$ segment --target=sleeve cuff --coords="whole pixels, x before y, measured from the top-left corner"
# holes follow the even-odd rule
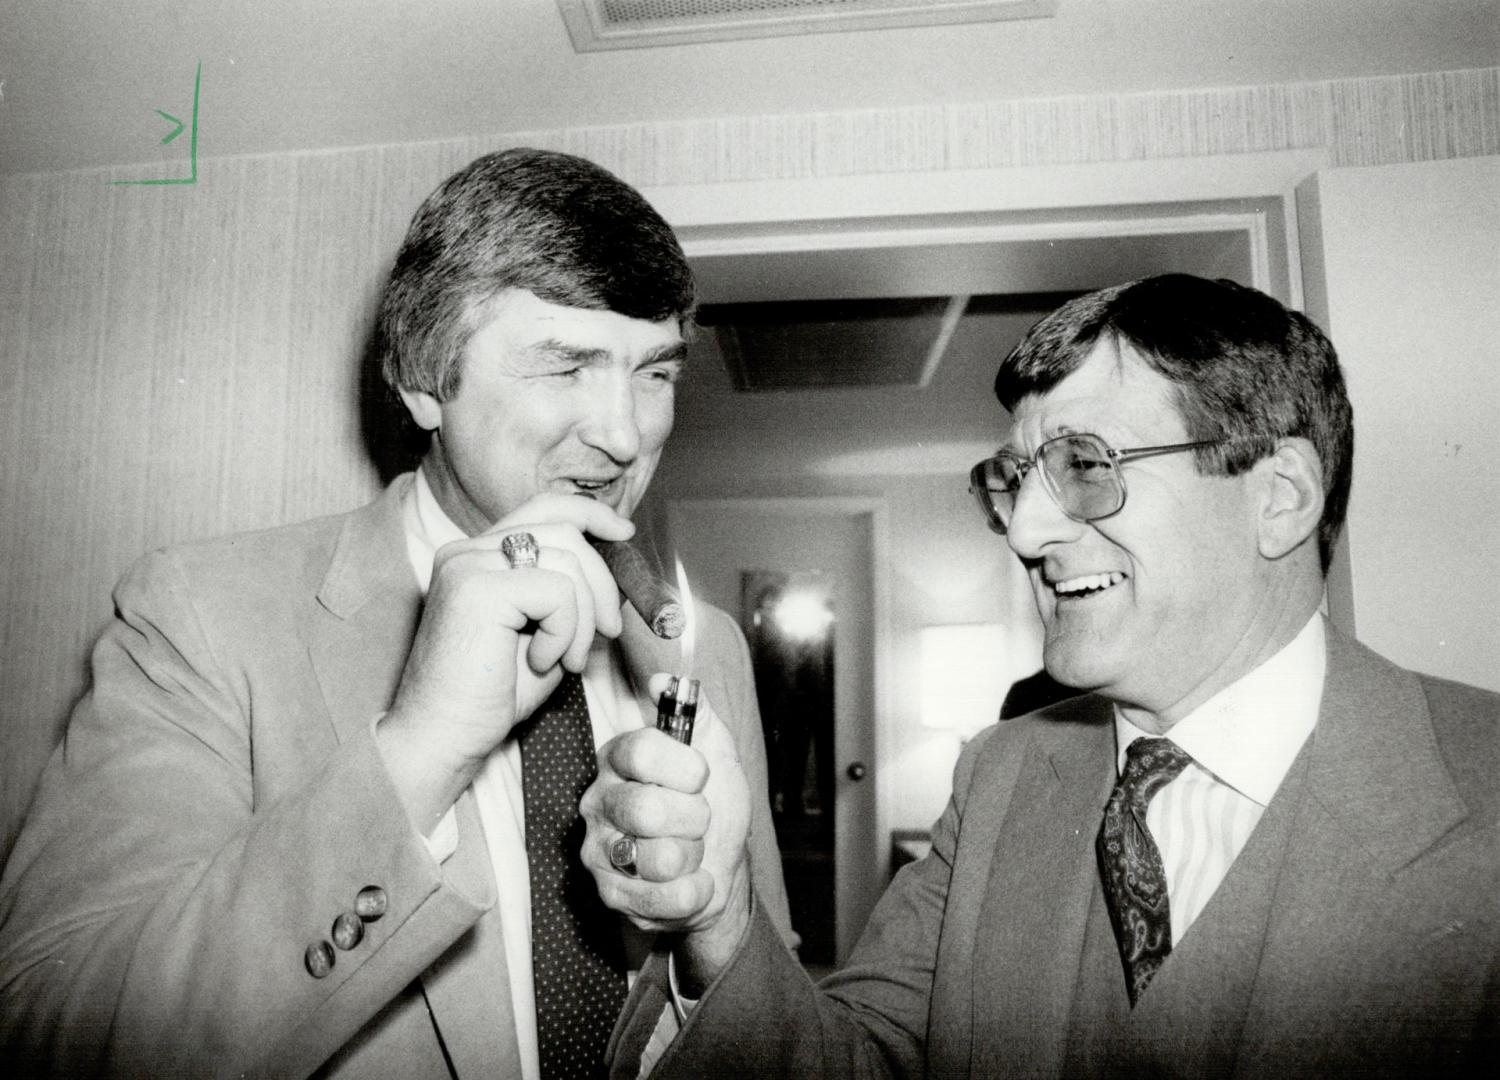
[[[668,954],[668,975],[669,999],[679,1025],[684,1025],[700,999],[688,998],[679,991],[675,968],[675,955]]]
[[[416,829],[434,862],[439,865],[443,864],[456,852],[459,841],[456,805],[450,806],[430,836],[422,833],[420,827]],[[384,710],[371,721],[369,727],[370,738],[378,745],[377,728],[386,714]],[[389,776],[389,767],[384,765],[384,758],[382,754],[382,764]]]
[[[458,845],[458,830],[455,807],[450,807],[430,836],[423,836],[423,841],[436,863],[443,864],[454,854]]]

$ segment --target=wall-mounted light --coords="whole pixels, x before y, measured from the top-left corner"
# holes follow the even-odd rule
[[[1006,628],[998,623],[932,625],[920,629],[921,723],[926,727],[950,731],[965,740],[997,719],[1004,696],[1014,680],[1014,660],[1009,653]]]
[[[786,593],[776,604],[772,611],[772,617],[781,633],[790,640],[805,642],[815,641],[822,638],[834,620],[834,616],[823,596],[813,590],[794,590]]]

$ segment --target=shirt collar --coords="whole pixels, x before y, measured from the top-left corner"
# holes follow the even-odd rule
[[[1262,806],[1268,804],[1317,721],[1327,663],[1324,622],[1316,612],[1296,637],[1272,657],[1177,722],[1167,736],[1219,780]],[[1116,707],[1115,716],[1119,769],[1123,770],[1126,749],[1136,738],[1152,736],[1126,719]]]
[[[403,504],[403,520],[406,536],[408,554],[420,588],[425,595],[430,583],[436,550],[450,542],[465,538],[467,534],[451,520],[439,504],[426,479],[423,469],[419,466]]]

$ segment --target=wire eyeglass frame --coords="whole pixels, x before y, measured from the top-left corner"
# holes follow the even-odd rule
[[[1040,444],[1029,459],[1008,451],[1001,451],[977,463],[970,471],[970,491],[976,498],[991,530],[1000,535],[1006,535],[1021,486],[1033,468],[1037,471],[1049,496],[1069,519],[1083,523],[1101,520],[1117,513],[1124,507],[1128,492],[1120,466],[1129,461],[1223,444],[1234,441],[1228,438],[1122,449],[1111,448],[1101,437],[1091,433],[1075,433],[1055,437]],[[1091,481],[1068,480],[1060,484],[1050,464],[1059,449],[1070,443],[1079,444],[1095,452],[1089,462],[1107,466],[1107,480]],[[1013,477],[1005,482],[1001,470],[1008,465],[1014,469]],[[993,480],[1001,480],[1003,487],[993,487]],[[1090,495],[1101,501],[1089,502]]]

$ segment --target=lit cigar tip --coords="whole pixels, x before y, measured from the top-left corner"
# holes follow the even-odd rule
[[[685,628],[686,618],[682,605],[675,603],[666,603],[658,609],[651,620],[650,627],[654,634],[663,639],[672,640],[681,636]]]

